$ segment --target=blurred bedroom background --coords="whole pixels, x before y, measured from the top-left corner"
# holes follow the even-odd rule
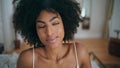
[[[120,0],[77,0],[80,4],[82,11],[81,15],[80,15],[83,20],[83,22],[81,22],[79,27],[78,28],[78,32],[74,35],[75,40],[84,44],[88,47],[90,54],[95,57],[95,64],[99,65],[98,66],[92,68],[120,68],[120,30]],[[17,58],[21,52],[22,51],[28,48],[31,48],[23,40],[20,34],[16,33],[15,29],[13,28],[12,19],[12,15],[14,11],[15,5],[15,3],[13,6],[13,0],[0,0],[0,60],[0,66],[4,65],[4,67],[1,68],[9,68],[16,65],[15,63],[16,63]],[[7,57],[7,58],[11,56],[11,58],[7,60],[9,60],[9,64],[8,64],[2,59],[1,58],[3,58],[3,56]],[[11,61],[15,60],[16,61],[12,62]],[[2,64],[3,60],[5,63],[3,63]],[[12,60],[10,61],[10,59],[14,59]],[[4,64],[6,64],[5,66]]]

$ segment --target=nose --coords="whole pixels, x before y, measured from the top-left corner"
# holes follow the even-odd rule
[[[52,35],[54,31],[52,27],[47,27],[46,30],[46,34],[48,37]]]

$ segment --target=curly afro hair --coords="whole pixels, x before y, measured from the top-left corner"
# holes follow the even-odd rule
[[[44,45],[43,46],[39,38],[38,37],[36,30],[36,20],[40,12],[43,10],[50,8],[49,11],[53,12],[54,11],[50,9],[54,9],[57,13],[59,13],[62,19],[64,27],[65,35],[63,41],[65,41],[73,39],[74,35],[77,31],[77,27],[79,26],[79,22],[81,21],[80,17],[81,11],[79,6],[79,2],[78,4],[75,0],[19,0],[15,9],[15,11],[13,15],[13,21],[14,27],[16,30],[16,31],[20,33],[25,40],[27,40],[30,45],[33,45],[37,47],[43,47]]]

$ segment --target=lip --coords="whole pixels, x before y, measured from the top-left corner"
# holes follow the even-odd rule
[[[55,38],[48,38],[46,41],[49,43],[55,43],[57,41],[57,37],[53,37]]]

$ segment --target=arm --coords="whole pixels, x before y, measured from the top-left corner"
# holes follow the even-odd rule
[[[91,68],[90,58],[87,48],[85,47],[86,46],[79,43],[76,44],[76,45],[78,56],[79,61],[78,59],[79,63],[81,62],[80,66],[81,65],[80,67],[85,68]]]
[[[32,68],[32,58],[33,60],[32,55],[32,51],[30,50],[26,50],[22,52],[19,57],[17,63],[17,68]]]

